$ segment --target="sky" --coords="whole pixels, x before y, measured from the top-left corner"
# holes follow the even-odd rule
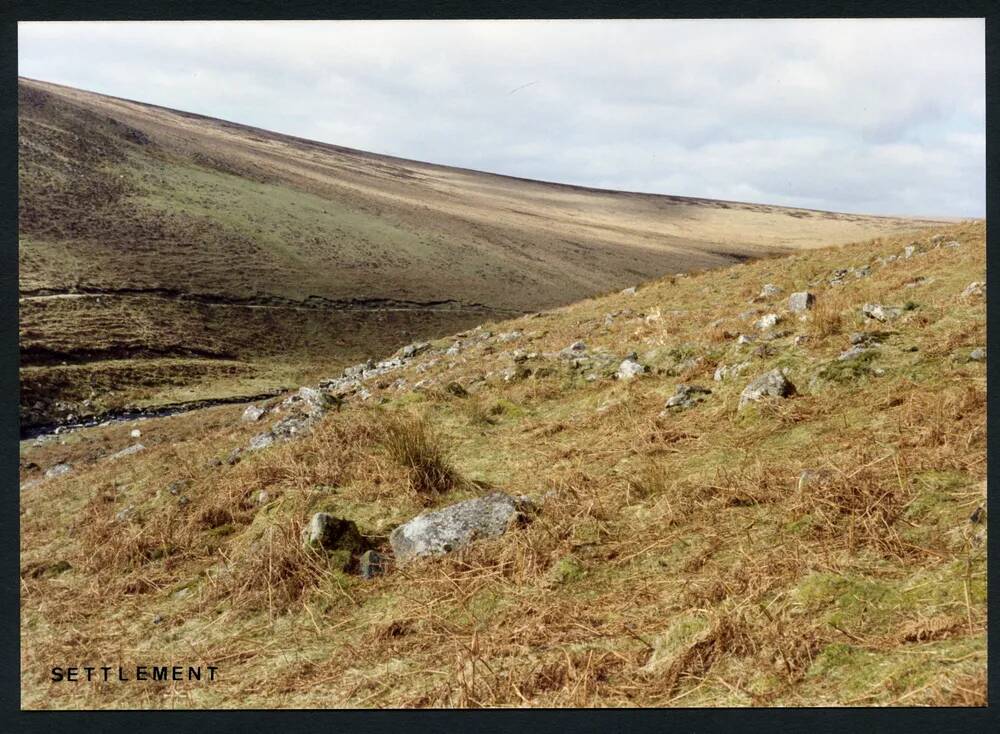
[[[983,19],[833,20],[116,22],[19,23],[19,75],[197,113],[321,141],[396,156],[530,178],[604,188],[878,214],[985,217],[985,27]]]

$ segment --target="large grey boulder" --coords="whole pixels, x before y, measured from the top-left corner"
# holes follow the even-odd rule
[[[424,512],[392,531],[388,538],[398,563],[405,563],[417,557],[440,555],[462,548],[477,539],[498,537],[504,533],[522,517],[527,507],[526,499],[512,497],[502,492],[495,492],[485,496],[456,503],[438,510]]]
[[[780,369],[774,369],[757,377],[746,386],[740,395],[738,409],[742,409],[751,402],[759,401],[767,397],[785,398],[795,394],[795,387],[785,376]]]
[[[788,302],[788,309],[792,312],[803,312],[812,308],[816,299],[813,294],[807,291],[793,292],[789,297]]]

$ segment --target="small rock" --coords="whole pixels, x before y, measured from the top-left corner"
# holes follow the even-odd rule
[[[365,542],[353,521],[342,519],[324,512],[317,512],[312,517],[307,525],[302,531],[303,541],[306,546],[316,549],[328,551],[337,550],[345,550],[353,552],[361,552],[364,548]]]
[[[50,479],[65,475],[72,470],[72,465],[65,463],[61,463],[53,466],[45,472],[45,478]]]
[[[445,391],[450,394],[456,397],[467,397],[469,393],[459,382],[451,381],[445,387]]]
[[[881,322],[885,322],[897,319],[902,312],[902,309],[897,307],[888,307],[881,304],[866,303],[862,308],[862,314],[866,317]]]
[[[127,520],[134,514],[135,510],[134,506],[129,505],[116,513],[115,518],[116,522],[123,522]]]
[[[261,450],[270,446],[274,443],[275,437],[270,433],[263,433],[252,437],[248,445],[248,450],[253,451]]]
[[[191,499],[185,495],[181,495],[181,496],[177,498],[177,507],[186,507],[191,503]]]
[[[477,539],[499,537],[524,516],[525,507],[514,498],[502,492],[495,492],[485,496],[464,501],[433,511],[424,512],[392,531],[389,538],[395,557],[400,564],[418,557],[444,554],[462,548]]]
[[[765,330],[773,328],[780,320],[780,316],[777,314],[771,313],[763,316],[755,322],[755,327],[759,330]]]
[[[260,490],[256,498],[256,503],[259,505],[263,505],[268,503],[270,499],[269,493],[265,490]]]
[[[400,355],[404,358],[409,359],[425,351],[430,348],[430,344],[426,342],[417,342],[404,346],[400,351]]]
[[[515,341],[519,339],[523,336],[523,332],[520,330],[514,330],[512,331],[498,334],[497,341],[503,343]]]
[[[811,340],[809,335],[797,335],[794,340],[794,345],[797,346],[807,343]]]
[[[986,516],[986,509],[982,506],[978,506],[969,517],[969,522],[973,524],[981,524],[985,522]]]
[[[156,614],[152,620],[154,625],[158,625],[162,623],[164,621],[164,617],[160,614]]]
[[[785,376],[780,369],[774,369],[757,377],[746,386],[740,395],[738,409],[742,409],[751,402],[755,402],[767,397],[785,398],[795,394],[795,387]]]
[[[225,461],[226,464],[231,466],[236,464],[240,462],[241,460],[242,449],[237,447],[230,452]]]
[[[985,282],[972,281],[962,292],[961,295],[964,298],[985,296]]]
[[[615,374],[617,379],[626,381],[643,374],[647,372],[648,368],[636,361],[635,357],[629,357],[621,362]]]
[[[367,579],[371,579],[377,576],[385,574],[388,570],[389,558],[373,550],[368,550],[362,554],[359,560],[359,572],[362,578]]]
[[[711,394],[711,390],[702,386],[689,384],[678,384],[676,388],[675,394],[666,401],[665,408],[667,410],[674,408],[688,408],[693,406],[698,402],[705,399],[706,395]]]
[[[985,348],[976,348],[970,352],[969,356],[969,360],[979,362],[986,361],[987,354]]]
[[[141,437],[141,430],[137,428],[136,429],[132,429],[130,433],[130,437],[136,439]]]
[[[144,445],[140,443],[137,443],[123,449],[108,457],[109,460],[116,460],[139,453],[145,449]]]
[[[569,346],[565,351],[582,352],[586,350],[586,344],[581,341],[576,341]]]
[[[637,290],[638,289],[634,286],[623,289],[619,294],[626,296],[631,296],[636,294]]]
[[[781,288],[771,283],[767,283],[762,288],[759,295],[759,298],[766,299],[778,295],[782,292]]]
[[[746,361],[728,366],[724,365],[720,365],[716,370],[713,377],[714,381],[720,382],[728,378],[739,376],[751,363],[747,361]]]
[[[841,353],[837,358],[837,361],[844,361],[858,357],[871,351],[873,351],[871,346],[867,343],[864,343],[855,345]]]
[[[249,405],[242,414],[241,419],[244,422],[256,422],[267,412],[262,408],[255,405]]]
[[[789,297],[788,302],[788,309],[793,312],[797,313],[806,311],[813,308],[815,301],[815,296],[811,293],[806,291],[792,293]]]
[[[170,494],[175,496],[180,494],[180,492],[191,484],[191,480],[178,480],[169,484],[166,489]]]

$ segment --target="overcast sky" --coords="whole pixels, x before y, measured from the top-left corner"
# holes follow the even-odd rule
[[[416,159],[532,178],[608,188],[872,213],[985,216],[985,60],[983,20],[924,20],[224,22],[20,23],[18,71],[21,75],[194,112],[326,142]]]

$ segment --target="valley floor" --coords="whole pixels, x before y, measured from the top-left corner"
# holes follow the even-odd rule
[[[258,421],[240,420],[244,406],[226,406],[21,442],[21,705],[26,708],[621,706],[985,705],[986,701],[986,396],[985,223],[973,222],[674,277],[439,340],[335,399],[302,431],[252,452],[249,443],[272,425],[281,401]],[[357,560],[305,549],[299,533],[316,511],[352,520],[371,543],[388,553],[388,532],[420,512],[495,490],[529,496],[537,507],[529,522],[441,557],[421,559],[367,580],[357,573]],[[51,682],[51,667],[166,665],[218,667],[215,681]],[[739,405],[746,384],[770,370],[783,370],[795,394]],[[788,310],[790,293],[813,292],[815,307],[802,313]],[[665,407],[681,384],[705,387],[686,403]],[[642,372],[629,379],[615,378],[620,365],[633,352]]]

